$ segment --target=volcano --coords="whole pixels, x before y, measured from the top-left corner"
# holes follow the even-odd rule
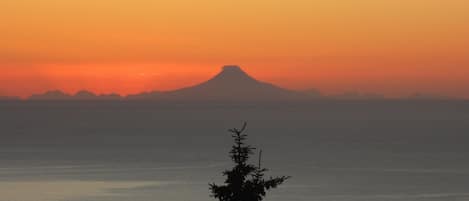
[[[192,101],[190,100],[239,101],[261,101],[298,100],[306,98],[304,94],[294,91],[282,88],[266,82],[259,81],[249,75],[238,66],[232,65],[222,67],[222,71],[207,81],[197,85],[172,91],[164,92],[159,92],[140,94],[135,95],[129,98],[136,97],[140,99],[162,99]]]

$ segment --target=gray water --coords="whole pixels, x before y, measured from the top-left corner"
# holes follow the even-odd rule
[[[248,122],[249,143],[263,149],[263,166],[270,168],[269,175],[288,175],[293,177],[280,188],[272,191],[265,200],[272,201],[415,201],[469,201],[469,102],[459,101],[320,101],[308,103],[194,103],[128,102],[0,102],[0,201],[200,201],[215,200],[209,196],[208,183],[224,181],[221,172],[232,165],[227,155],[232,142],[227,129],[241,126],[244,121]]]

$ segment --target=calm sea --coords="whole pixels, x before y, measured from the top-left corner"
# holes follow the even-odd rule
[[[286,184],[268,194],[266,201],[469,201],[469,102],[459,101],[322,101],[307,103],[189,103],[135,102],[5,102],[0,102],[0,201],[204,201],[215,200],[209,196],[208,183],[224,181],[221,172],[232,165],[227,155],[232,142],[227,129],[241,126],[244,121],[248,122],[249,143],[263,150],[263,165],[271,170],[270,175],[288,175],[292,177]],[[258,157],[253,156],[253,163]]]

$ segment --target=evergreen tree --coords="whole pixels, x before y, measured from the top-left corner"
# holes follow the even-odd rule
[[[261,201],[266,195],[266,191],[277,187],[290,177],[285,176],[273,178],[264,179],[264,173],[269,170],[261,167],[261,157],[262,151],[260,151],[259,158],[259,164],[256,166],[248,163],[248,159],[255,149],[249,145],[245,144],[247,136],[244,132],[247,125],[245,122],[243,126],[240,130],[235,128],[228,131],[231,132],[234,139],[234,144],[229,154],[235,165],[231,170],[226,170],[222,173],[226,178],[224,185],[219,186],[215,184],[210,184],[210,189],[212,196],[216,198],[220,201]]]

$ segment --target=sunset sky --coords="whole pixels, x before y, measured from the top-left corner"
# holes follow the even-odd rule
[[[175,89],[203,81],[217,73],[224,64],[238,64],[254,77],[291,89],[305,89],[316,88],[327,94],[355,91],[380,93],[390,97],[405,96],[417,92],[469,98],[469,0],[239,0],[233,1],[215,0],[21,0],[0,0],[0,95],[24,97],[56,88],[71,93],[84,89],[99,93],[117,92],[124,95],[143,91]]]

